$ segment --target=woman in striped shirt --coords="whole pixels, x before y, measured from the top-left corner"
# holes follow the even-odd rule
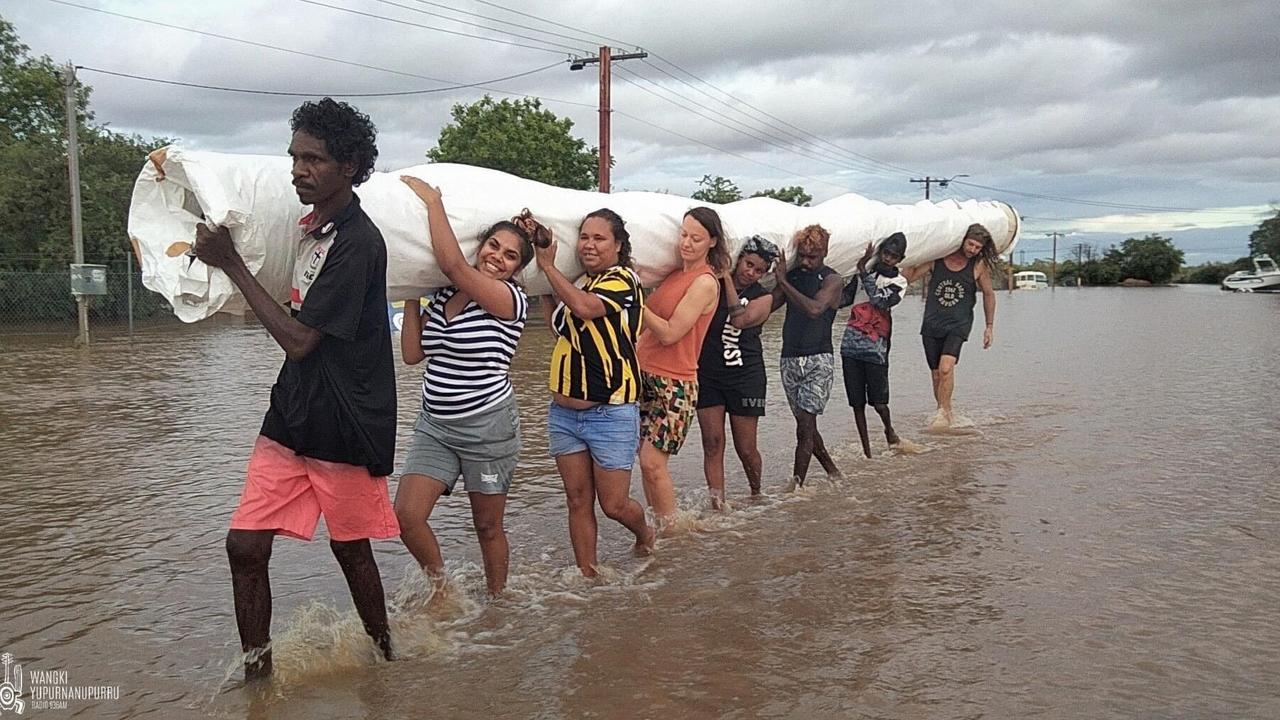
[[[644,300],[640,282],[630,265],[630,242],[622,218],[610,209],[603,209],[590,213],[580,225],[576,256],[587,273],[580,286],[569,280],[555,265],[556,244],[535,249],[538,267],[544,272],[558,301],[547,321],[558,337],[551,360],[549,385],[553,395],[548,417],[549,451],[556,461],[567,496],[570,536],[577,566],[586,578],[597,575],[597,526],[594,507],[597,500],[605,514],[634,533],[636,553],[648,553],[653,547],[656,532],[647,524],[642,506],[630,497],[630,482],[638,446],[640,373],[635,347]],[[550,298],[544,298],[543,308],[553,307]]]
[[[439,189],[413,177],[401,177],[426,205],[429,219],[429,235],[436,262],[454,285],[436,291],[424,316],[417,300],[406,301],[400,347],[406,364],[427,360],[422,389],[423,404],[394,501],[403,541],[439,591],[444,585],[444,564],[439,545],[428,521],[441,494],[450,494],[460,476],[470,499],[474,525],[481,547],[489,595],[499,594],[506,584],[509,550],[503,526],[506,499],[521,447],[515,398],[508,369],[526,322],[527,297],[514,278],[534,256],[529,231],[515,222],[499,221],[484,233],[474,264],[468,263],[449,224]]]

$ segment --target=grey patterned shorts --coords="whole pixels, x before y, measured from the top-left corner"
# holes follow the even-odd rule
[[[832,389],[834,374],[834,353],[823,353],[806,356],[780,358],[780,369],[784,391],[793,414],[801,411],[815,415],[822,414],[828,401]]]

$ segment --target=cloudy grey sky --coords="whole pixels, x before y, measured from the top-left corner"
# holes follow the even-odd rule
[[[1192,263],[1244,255],[1249,232],[1280,198],[1280,51],[1273,2],[1166,0],[951,2],[703,2],[695,1],[360,0],[0,0],[0,10],[35,53],[92,68],[197,84],[320,94],[393,92],[481,82],[557,64],[525,77],[428,95],[354,100],[380,127],[381,170],[422,163],[454,103],[474,101],[487,92],[497,97],[536,95],[555,113],[574,119],[576,134],[596,146],[596,72],[570,72],[564,59],[606,43],[623,50],[643,47],[652,57],[618,64],[613,87],[614,189],[661,189],[687,195],[704,174],[725,175],[745,191],[801,184],[820,201],[850,191],[888,202],[915,202],[923,193],[910,177],[968,175],[933,197],[1005,199],[1024,215],[1027,258],[1048,253],[1047,230],[1073,232],[1061,243],[1108,243],[1153,230],[1174,237]],[[144,82],[83,70],[97,118],[118,130],[175,137],[194,147],[229,152],[282,153],[287,143],[287,115],[299,98],[221,92]],[[248,42],[211,37],[155,24],[186,27]],[[129,19],[69,6],[82,5],[140,19]]]

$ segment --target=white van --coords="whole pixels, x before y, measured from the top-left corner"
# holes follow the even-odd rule
[[[1016,289],[1045,289],[1049,286],[1046,274],[1038,271],[1023,271],[1015,274],[1014,281]]]

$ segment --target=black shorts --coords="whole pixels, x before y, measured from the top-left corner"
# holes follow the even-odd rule
[[[761,417],[765,415],[765,400],[767,381],[763,372],[753,373],[743,382],[736,383],[731,385],[704,375],[699,375],[699,392],[696,408],[700,409],[723,406],[729,415],[745,417]]]
[[[875,405],[888,405],[889,399],[888,364],[884,365],[842,357],[842,374],[850,407],[861,408],[868,404]]]
[[[949,355],[955,358],[958,364],[962,346],[967,338],[957,335],[948,335],[944,337],[934,337],[922,334],[922,340],[928,366],[932,371],[939,368],[940,360],[943,355]]]

